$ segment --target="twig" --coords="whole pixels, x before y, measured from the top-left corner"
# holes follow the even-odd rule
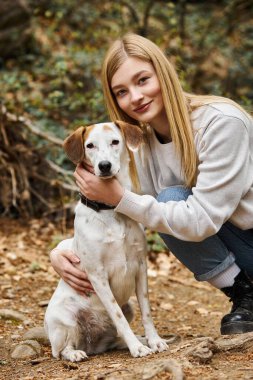
[[[53,206],[53,205],[47,202],[37,191],[30,187],[30,190],[33,195],[40,200],[40,202],[47,206],[50,210]]]
[[[6,115],[7,120],[14,122],[19,122],[23,124],[25,126],[32,132],[36,135],[54,143],[54,144],[62,147],[63,143],[63,140],[59,138],[53,136],[41,131],[34,125],[33,125],[31,121],[23,116],[18,116],[7,111],[6,107],[2,105],[1,110],[2,114]]]
[[[12,166],[9,166],[8,169],[11,175],[12,187],[12,203],[14,207],[17,207],[17,201],[16,203],[17,197],[17,182],[15,174],[15,172]]]
[[[125,368],[118,368],[120,369],[115,369],[104,373],[97,376],[97,379],[103,379],[107,376],[115,372],[122,372],[120,371],[130,372],[130,370]]]
[[[46,159],[46,161],[51,168],[58,173],[63,174],[65,176],[73,176],[73,172],[69,170],[66,170],[60,167],[56,164],[50,160],[48,159]]]
[[[43,182],[47,183],[51,186],[58,187],[71,191],[76,192],[78,191],[78,187],[73,184],[69,184],[62,182],[57,178],[58,179],[49,179],[35,172],[31,172],[33,173],[30,173],[30,177],[37,179]]]
[[[174,276],[169,275],[168,280],[169,281],[178,283],[186,286],[189,287],[189,286],[192,287],[205,290],[208,291],[213,291],[213,289],[209,287],[208,286],[201,283],[192,283],[178,278]]]
[[[5,145],[8,146],[10,145],[8,139],[5,128],[4,127],[2,120],[1,122],[1,130],[4,142]]]

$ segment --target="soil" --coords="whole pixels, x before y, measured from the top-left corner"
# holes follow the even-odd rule
[[[25,332],[34,327],[43,326],[43,319],[47,303],[55,288],[59,278],[50,265],[48,253],[58,241],[72,235],[72,230],[60,222],[58,226],[47,221],[33,220],[28,222],[1,218],[0,223],[0,309],[9,309],[17,311],[25,315],[25,320],[19,322],[9,319],[0,319],[0,379],[20,379],[24,380],[43,379],[67,379],[71,380],[86,379],[177,379],[161,366],[160,371],[152,372],[152,366],[174,359],[183,370],[184,378],[194,380],[253,379],[253,354],[252,345],[226,351],[213,351],[211,357],[205,360],[188,356],[184,348],[196,345],[204,337],[209,337],[214,341],[220,337],[219,329],[221,317],[230,310],[229,301],[221,292],[204,283],[197,283],[191,273],[182,266],[171,254],[159,253],[149,264],[149,277],[150,299],[154,322],[161,336],[168,337],[175,333],[175,340],[170,345],[169,351],[142,358],[132,358],[127,350],[107,352],[101,355],[91,356],[87,361],[75,364],[52,358],[50,346],[42,344],[42,354],[35,360],[30,359],[24,360],[12,359],[11,354],[16,346],[20,343]],[[135,318],[131,325],[136,334],[142,335],[143,331],[136,299],[133,297],[132,303],[136,312]]]

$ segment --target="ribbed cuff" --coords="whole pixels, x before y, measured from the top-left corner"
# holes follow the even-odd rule
[[[143,218],[142,212],[143,213],[141,201],[141,196],[130,191],[126,189],[125,190],[123,196],[118,205],[116,206],[115,211],[124,214],[137,221],[139,221],[141,214]]]

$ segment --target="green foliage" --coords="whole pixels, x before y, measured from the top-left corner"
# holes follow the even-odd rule
[[[0,71],[0,79],[1,83],[0,94],[2,101],[10,111],[19,114],[28,114],[44,131],[49,131],[62,138],[71,130],[82,124],[87,124],[104,120],[108,118],[104,105],[100,77],[102,60],[109,44],[120,35],[128,31],[140,33],[148,37],[162,47],[176,67],[185,90],[200,93],[210,93],[229,96],[251,109],[253,96],[253,27],[252,22],[253,10],[248,1],[224,0],[218,2],[172,1],[120,0],[116,2],[93,0],[62,0],[44,1],[26,0],[32,11],[32,24],[33,45],[15,58],[6,59]]]
[[[167,252],[169,251],[167,247],[157,232],[146,230],[146,237],[148,248],[148,252],[152,252],[156,253],[163,252]]]

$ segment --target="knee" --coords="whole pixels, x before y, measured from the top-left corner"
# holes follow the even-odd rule
[[[187,188],[183,186],[172,186],[163,190],[158,194],[157,199],[158,202],[162,202],[187,200],[187,199],[192,193],[191,189]]]

